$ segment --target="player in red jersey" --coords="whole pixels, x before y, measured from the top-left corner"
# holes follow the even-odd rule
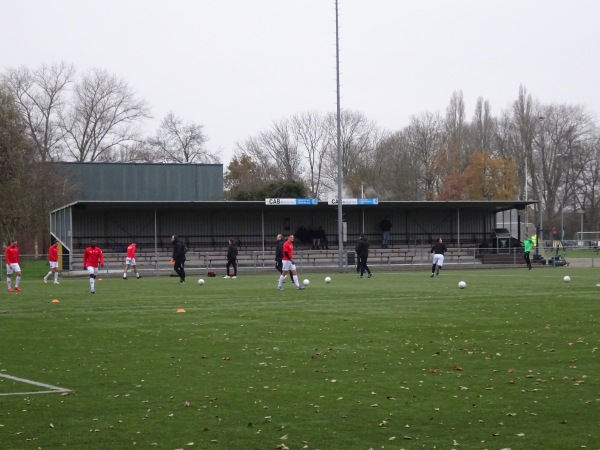
[[[283,290],[282,284],[284,280],[286,275],[289,273],[297,289],[301,290],[305,288],[299,284],[299,281],[297,276],[296,267],[293,261],[293,247],[294,235],[289,235],[286,241],[283,245],[282,270],[278,283],[277,290]]]
[[[87,270],[90,277],[90,291],[93,295],[95,292],[95,280],[97,276],[99,264],[102,268],[104,265],[104,256],[102,250],[96,246],[96,241],[92,240],[90,243],[90,247],[86,248],[84,252],[83,263],[84,269]]]
[[[50,271],[44,276],[44,283],[47,283],[47,280],[50,275],[54,274],[54,284],[60,284],[58,281],[58,241],[54,242],[49,248],[48,253],[48,259],[50,267]]]
[[[127,279],[127,273],[130,266],[131,266],[135,274],[137,279],[142,278],[137,270],[135,257],[136,247],[136,243],[132,242],[127,248],[126,263],[123,275],[123,279]]]
[[[7,276],[7,280],[8,292],[13,292],[12,285],[12,274],[15,273],[16,274],[14,291],[20,292],[19,284],[21,279],[21,269],[19,263],[19,250],[17,246],[17,240],[13,240],[10,245],[6,249],[5,256],[6,262]]]

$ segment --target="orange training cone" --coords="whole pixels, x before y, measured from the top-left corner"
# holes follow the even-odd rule
[[[54,299],[53,298],[52,303],[59,303],[59,300],[58,299]]]
[[[177,310],[177,313],[182,313],[186,312],[185,309],[181,308]]]

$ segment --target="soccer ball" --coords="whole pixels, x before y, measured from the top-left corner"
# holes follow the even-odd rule
[[[570,282],[571,278],[570,280],[570,276],[564,276],[563,281],[566,283]]]
[[[461,290],[462,289],[466,288],[466,282],[462,281],[461,280],[458,284],[458,286]]]
[[[303,282],[304,285],[307,286],[311,283],[310,282],[308,279],[304,279]]]
[[[326,283],[331,283],[331,279],[328,275],[327,278],[326,276],[324,280],[325,282]]]
[[[200,285],[203,285],[205,283],[204,279],[200,278],[198,281],[199,286]]]

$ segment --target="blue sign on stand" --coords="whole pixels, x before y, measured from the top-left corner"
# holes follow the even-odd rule
[[[270,206],[293,205],[308,205],[312,206],[314,205],[318,205],[318,199],[314,198],[265,198],[265,204]]]
[[[342,199],[342,205],[378,205],[378,198],[358,198],[348,199],[344,198],[346,199]],[[328,202],[329,205],[338,205],[338,199],[330,199]]]

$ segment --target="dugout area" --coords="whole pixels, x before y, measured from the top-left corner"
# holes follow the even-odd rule
[[[318,227],[324,227],[329,249],[338,249],[338,207],[321,201],[316,205],[291,206],[287,205],[270,206],[263,201],[115,201],[81,200],[66,205],[51,212],[50,231],[52,238],[60,241],[64,249],[64,269],[73,270],[73,265],[81,256],[91,239],[95,239],[105,253],[123,253],[132,240],[138,244],[138,251],[147,254],[164,255],[171,251],[171,235],[177,234],[192,251],[206,251],[225,252],[228,238],[233,238],[241,250],[273,251],[277,233],[296,234],[297,248],[311,248],[313,237]],[[353,248],[359,234],[364,231],[371,242],[372,250],[380,246],[380,223],[386,215],[392,223],[389,246],[406,248],[428,245],[440,235],[450,247],[493,246],[493,229],[503,225],[500,213],[506,212],[508,223],[516,210],[520,216],[526,206],[536,202],[514,201],[380,201],[378,205],[343,205],[344,248]]]

